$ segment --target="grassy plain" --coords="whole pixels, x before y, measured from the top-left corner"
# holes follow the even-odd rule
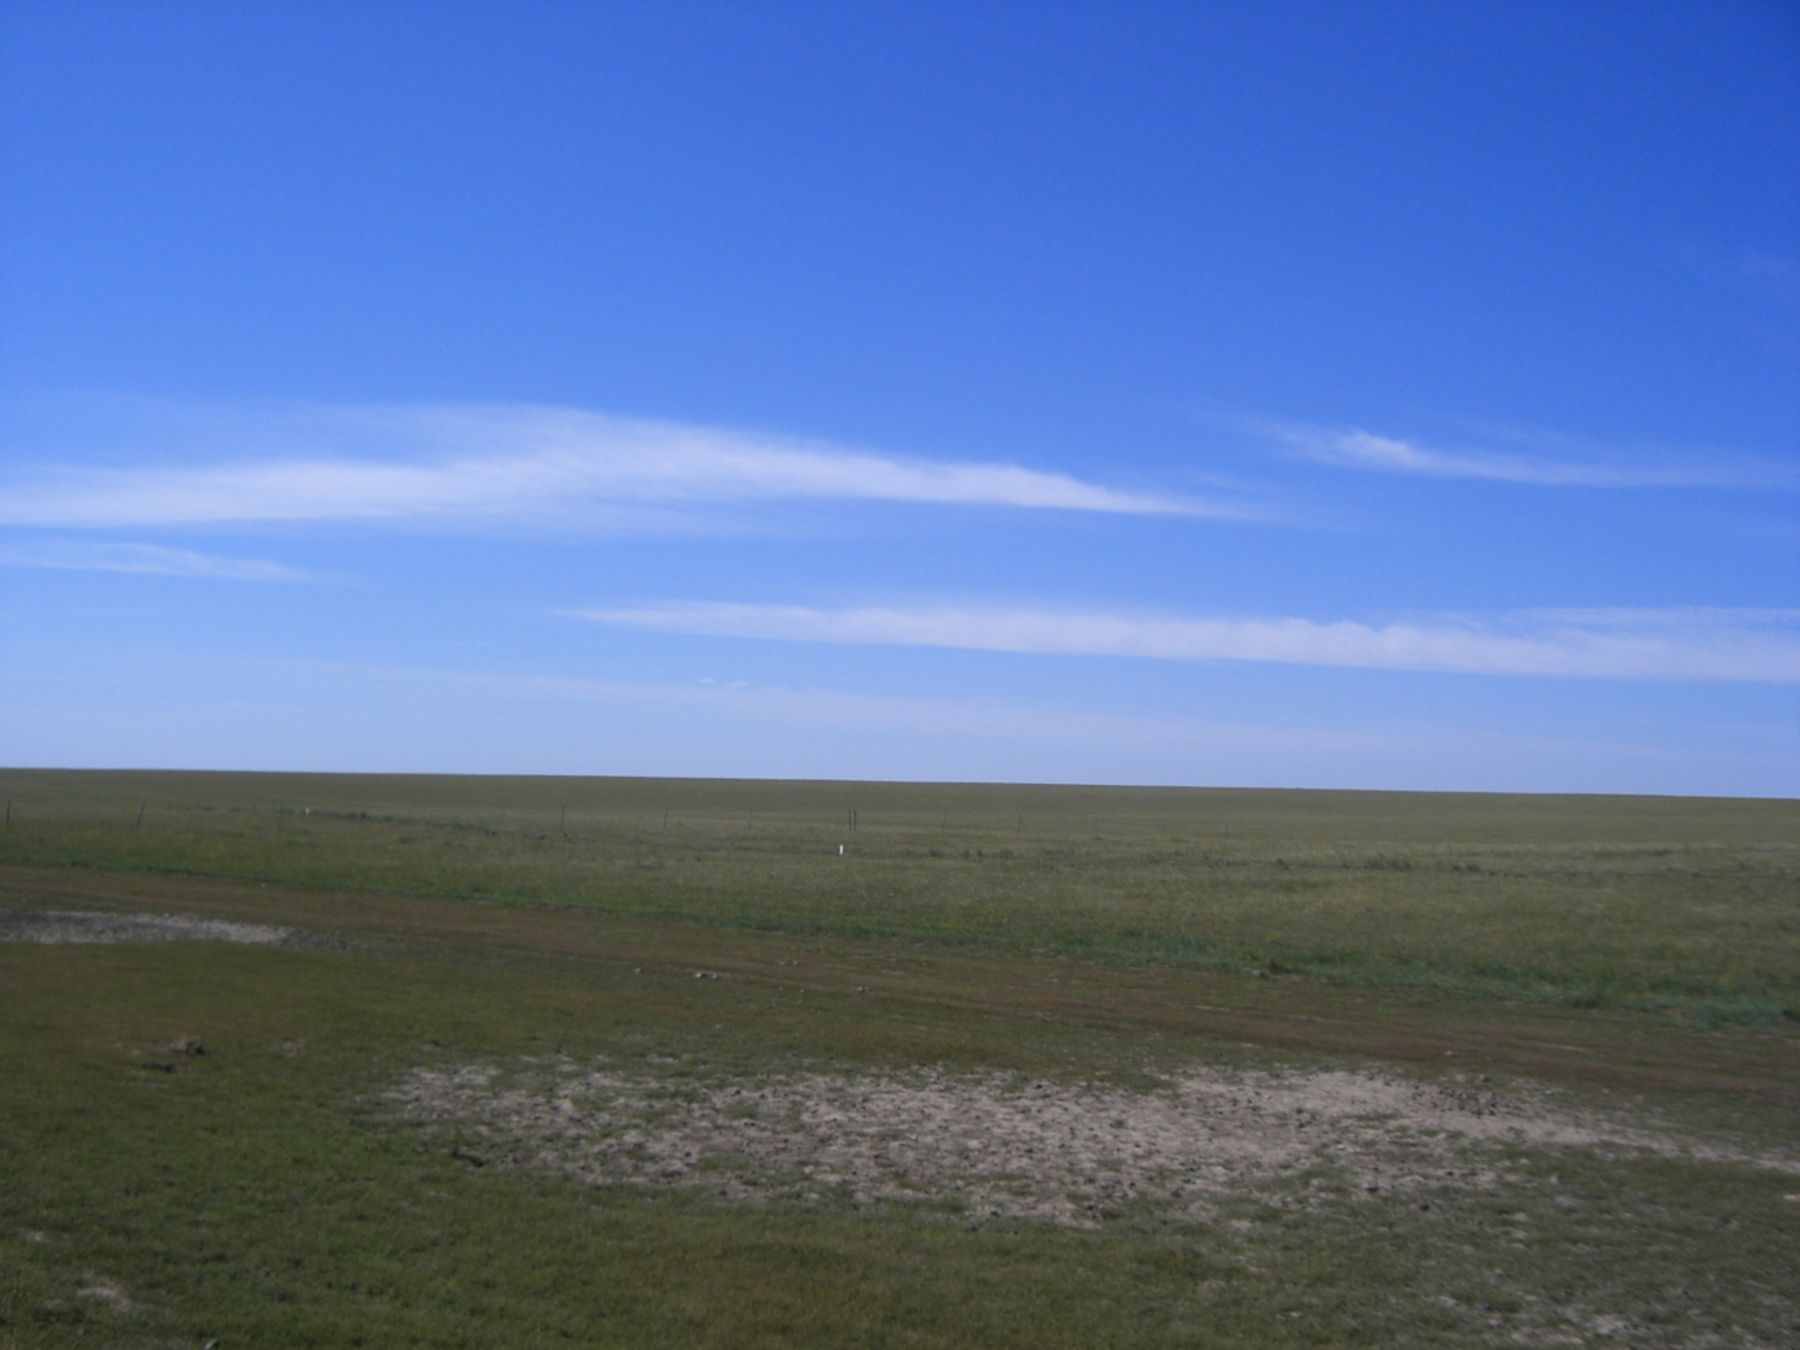
[[[0,909],[165,912],[289,925],[306,940],[274,948],[188,943],[0,947],[0,1344],[759,1344],[1000,1345],[1609,1343],[1785,1345],[1800,1337],[1790,1258],[1800,1239],[1800,806],[1790,802],[633,780],[356,777],[0,771]],[[813,1076],[990,1075],[1155,1094],[1176,1074],[1373,1072],[1484,1090],[1660,1130],[1670,1149],[1501,1140],[1466,1150],[1473,1183],[1368,1192],[1319,1157],[1220,1192],[1206,1221],[1127,1204],[1083,1228],[966,1210],[953,1186],[913,1204],[870,1203],[841,1189],[753,1201],[530,1164],[488,1120],[457,1129],[403,1118],[391,1093],[410,1070],[484,1064],[523,1083],[539,1065],[598,1063],[679,1094]]]

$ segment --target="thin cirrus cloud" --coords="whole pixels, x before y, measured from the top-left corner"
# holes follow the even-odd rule
[[[712,636],[846,644],[894,645],[1050,655],[1127,657],[1182,661],[1246,661],[1297,665],[1465,674],[1613,679],[1800,683],[1800,611],[1694,610],[1659,611],[1599,610],[1378,624],[1285,617],[1185,617],[962,606],[821,608],[723,603],[685,603],[581,610],[573,617],[635,629]]]
[[[294,582],[314,579],[304,571],[266,560],[204,554],[190,550],[148,544],[78,540],[31,540],[0,545],[0,566],[36,569],[105,572],[218,580],[266,582]]]
[[[1467,479],[1549,487],[1637,489],[1800,487],[1800,469],[1790,465],[1716,454],[1691,454],[1679,459],[1570,452],[1564,439],[1546,435],[1511,436],[1507,439],[1526,442],[1526,450],[1452,450],[1359,429],[1285,424],[1264,429],[1303,458],[1338,467],[1381,473],[1447,479]]]
[[[25,527],[108,528],[288,522],[434,522],[581,521],[584,513],[810,499],[1249,519],[1257,513],[1247,506],[1116,487],[1010,463],[909,458],[820,441],[540,406],[478,405],[350,408],[275,407],[249,418],[242,410],[224,410],[213,427],[190,414],[183,420],[183,446],[208,462],[132,467],[43,467],[0,483],[0,524]],[[145,444],[167,444],[170,436],[139,431]],[[121,432],[128,451],[133,430]]]

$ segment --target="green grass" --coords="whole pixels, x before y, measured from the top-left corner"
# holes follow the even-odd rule
[[[1800,803],[1761,801],[615,780],[15,773],[0,774],[14,819],[0,835],[0,859],[551,905],[797,934],[921,939],[978,949],[1299,975],[1345,984],[1432,989],[1463,996],[1680,1012],[1704,1024],[1770,1025],[1800,1013]]]
[[[1775,1343],[1795,1308],[1781,1299],[1798,1216],[1763,1174],[1674,1162],[1529,1158],[1530,1179],[1504,1191],[1438,1198],[1430,1211],[1398,1197],[1335,1211],[1281,1209],[1278,1195],[1243,1200],[1232,1226],[1169,1229],[1123,1222],[1094,1233],[1021,1223],[969,1226],[954,1205],[875,1211],[716,1204],[696,1195],[582,1186],[548,1173],[468,1165],[457,1142],[389,1119],[380,1094],[411,1064],[599,1053],[704,1079],[800,1064],[980,1063],[1078,1079],[1230,1052],[1203,1036],[1146,1033],[1142,1009],[1100,1007],[1053,1025],[1001,1001],[957,1010],[941,997],[970,971],[942,971],[911,1000],[858,998],[820,966],[845,954],[808,949],[819,1007],[801,1014],[781,986],[738,978],[697,984],[686,970],[695,948],[667,951],[663,967],[506,943],[403,941],[389,926],[363,934],[360,950],[315,952],[192,945],[0,949],[0,1073],[9,1087],[0,1134],[0,1340],[39,1344],[715,1344],[1270,1345],[1483,1343],[1497,1325],[1535,1335],[1572,1326],[1571,1311],[1688,1331],[1735,1325]],[[1740,1091],[1731,1103],[1738,1128],[1779,1140],[1790,1109],[1762,1109]],[[207,1047],[170,1075],[141,1067],[187,1036]],[[80,1290],[106,1280],[132,1302],[120,1312]],[[1151,993],[1178,1003],[1179,983]]]
[[[1367,1067],[1551,1081],[1577,1099],[1744,1148],[1800,1155],[1800,1030],[1779,1013],[1796,995],[1793,803],[457,779],[356,779],[7,773],[14,818],[0,835],[0,907],[169,911],[293,924],[319,944],[265,949],[214,944],[0,947],[0,1345],[1015,1345],[1430,1346],[1520,1343],[1784,1345],[1800,1336],[1789,1254],[1800,1245],[1800,1176],[1690,1158],[1514,1147],[1501,1185],[1298,1205],[1306,1175],[1226,1198],[1219,1223],[1189,1224],[1127,1211],[1090,1231],[970,1215],[952,1193],[915,1205],[727,1203],[695,1191],[585,1185],[550,1170],[468,1162],[480,1146],[401,1119],[384,1094],[412,1067],[599,1057],[679,1086],[796,1072],[990,1071],[1137,1088],[1192,1065]],[[204,1056],[168,1052],[191,1036]]]

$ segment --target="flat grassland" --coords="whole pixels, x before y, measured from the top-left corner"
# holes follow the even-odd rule
[[[1800,1330],[1800,803],[1779,801],[670,780],[12,772],[0,782],[0,1344],[1423,1345],[1477,1344],[1788,1345]]]

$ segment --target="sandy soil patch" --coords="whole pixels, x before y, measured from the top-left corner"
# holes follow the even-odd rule
[[[1737,1161],[1800,1172],[1800,1159],[1743,1158],[1554,1106],[1541,1095],[1497,1090],[1479,1080],[1432,1082],[1360,1072],[1194,1071],[1147,1092],[1024,1081],[1002,1075],[926,1073],[903,1077],[796,1074],[750,1081],[699,1084],[560,1061],[504,1076],[493,1066],[414,1070],[392,1095],[414,1121],[456,1127],[468,1160],[547,1166],[595,1183],[631,1182],[691,1187],[733,1198],[829,1199],[858,1204],[905,1200],[943,1203],[974,1218],[1027,1218],[1085,1227],[1131,1211],[1208,1221],[1226,1194],[1249,1191],[1275,1203],[1497,1185],[1505,1176],[1504,1145],[1622,1149]]]
[[[0,909],[0,941],[58,945],[62,944],[164,941],[218,941],[267,945],[287,941],[293,930],[281,927],[209,919],[177,914],[150,915],[88,911]]]

